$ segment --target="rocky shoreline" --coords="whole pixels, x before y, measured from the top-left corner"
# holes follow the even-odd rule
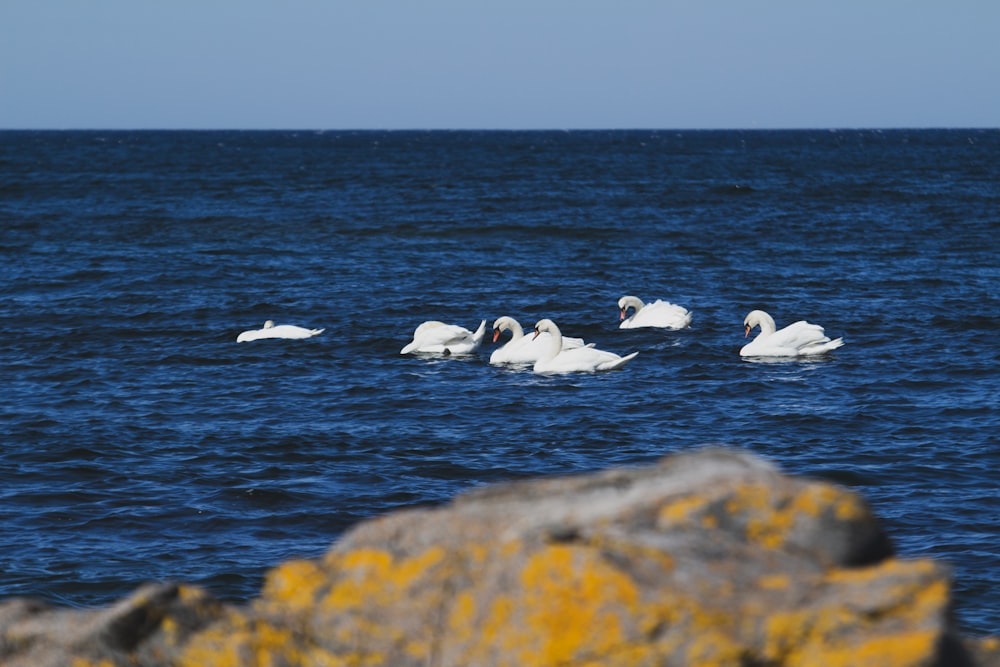
[[[22,597],[0,603],[0,664],[12,667],[387,665],[395,666],[702,665],[764,666],[805,665],[1000,666],[1000,639],[962,637],[954,626],[949,568],[933,560],[896,558],[888,537],[861,496],[827,482],[790,477],[755,455],[736,450],[708,449],[669,457],[654,466],[498,485],[470,492],[441,507],[400,511],[355,526],[320,559],[287,562],[270,571],[259,597],[244,605],[226,605],[199,588],[176,583],[148,584],[111,607],[85,610],[60,608]]]

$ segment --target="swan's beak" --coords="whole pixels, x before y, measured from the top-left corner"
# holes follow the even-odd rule
[[[748,337],[752,329],[750,325],[745,324],[745,338]]]
[[[493,335],[493,341],[495,344],[499,338],[501,333],[499,329],[495,329]]]
[[[537,338],[540,334],[540,331],[536,328],[535,327],[534,334],[532,337],[533,340]]]
[[[626,319],[626,310],[624,309],[620,309],[620,320],[622,320]]]

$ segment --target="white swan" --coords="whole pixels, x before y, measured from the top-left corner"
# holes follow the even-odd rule
[[[521,325],[512,317],[502,316],[493,323],[493,343],[499,339],[503,331],[511,331],[511,338],[504,345],[494,350],[490,357],[490,364],[496,365],[503,364],[533,364],[540,358],[547,348],[548,341],[551,337],[550,333],[546,332],[538,336],[525,336]],[[562,341],[562,349],[569,349],[584,346],[583,339],[563,336]]]
[[[825,335],[823,327],[802,320],[789,325],[780,330],[776,330],[775,320],[767,313],[760,310],[752,310],[744,320],[746,338],[754,327],[759,326],[760,332],[755,339],[740,350],[740,355],[744,357],[763,356],[782,357],[805,356],[822,354],[840,347],[844,344],[842,338],[831,339]]]
[[[562,335],[557,325],[551,319],[542,319],[535,326],[535,337],[541,336],[545,332],[551,333],[551,337],[542,356],[534,364],[533,369],[534,373],[560,373],[601,371],[618,369],[639,353],[635,352],[623,356],[597,349],[592,346],[586,346],[567,349],[563,349]]]
[[[486,320],[482,320],[475,334],[462,326],[448,324],[438,321],[425,321],[414,330],[413,340],[401,349],[400,354],[421,353],[434,353],[446,355],[463,355],[470,354],[479,349],[485,334]]]
[[[633,296],[623,296],[618,301],[621,323],[619,328],[624,329],[647,327],[652,327],[672,329],[681,329],[689,326],[691,321],[691,313],[683,307],[669,302],[660,300],[647,304],[637,297]],[[631,316],[627,315],[629,309],[636,310]]]
[[[309,329],[294,325],[275,325],[272,320],[267,320],[262,329],[244,331],[237,336],[236,342],[244,342],[270,338],[299,339],[309,338],[323,333],[326,329]]]

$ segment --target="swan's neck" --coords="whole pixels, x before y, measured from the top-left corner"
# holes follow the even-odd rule
[[[508,323],[508,328],[511,332],[511,341],[518,340],[524,336],[523,328],[518,322]]]
[[[562,335],[560,330],[553,327],[546,329],[549,334],[547,342],[547,348],[544,355],[541,356],[547,360],[552,360],[562,351]]]
[[[623,311],[628,312],[629,308],[634,308],[637,314],[645,305],[642,300],[637,297],[631,297],[624,300],[622,308]]]
[[[765,313],[761,313],[758,319],[760,319],[758,323],[761,331],[760,336],[768,336],[776,332],[776,327],[775,322],[769,314]]]

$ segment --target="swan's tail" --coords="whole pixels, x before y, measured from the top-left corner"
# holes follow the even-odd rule
[[[843,337],[839,337],[833,340],[821,341],[809,346],[802,351],[802,354],[813,355],[817,355],[832,351],[844,345]]]
[[[842,337],[837,338],[832,340],[824,346],[824,351],[830,351],[838,348],[845,344]]]
[[[473,340],[477,345],[481,343],[484,337],[486,329],[486,321],[484,318],[476,331],[473,336]]]
[[[600,367],[599,370],[612,370],[620,368],[626,364],[629,361],[638,355],[638,351],[631,353]]]

